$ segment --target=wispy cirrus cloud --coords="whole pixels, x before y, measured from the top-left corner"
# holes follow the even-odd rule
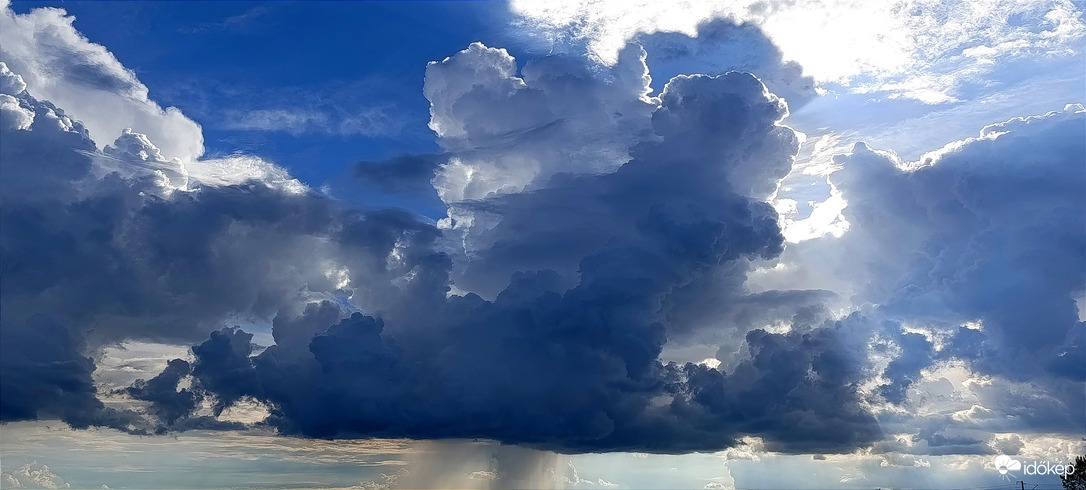
[[[371,137],[378,136],[392,136],[398,133],[404,124],[389,108],[360,108],[349,111],[322,111],[318,109],[279,108],[277,109],[258,109],[228,112],[222,124],[223,128],[235,130],[281,132],[295,136],[313,132],[344,136],[358,135]]]

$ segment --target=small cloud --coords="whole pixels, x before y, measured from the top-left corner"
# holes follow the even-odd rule
[[[62,489],[71,488],[71,485],[62,478],[51,471],[47,465],[39,465],[36,461],[24,465],[12,472],[0,472],[0,486],[7,488],[40,489]]]
[[[499,476],[496,472],[492,471],[473,471],[466,476],[470,480],[478,480],[489,481],[496,480]]]
[[[371,480],[362,482],[349,488],[355,489],[368,490],[384,490],[397,487],[398,481],[410,473],[406,468],[401,468],[395,472],[390,474],[383,473],[379,475],[377,481]]]
[[[271,9],[264,5],[251,8],[240,14],[231,16],[217,22],[212,22],[202,23],[194,27],[182,29],[182,32],[191,33],[195,33],[209,31],[222,31],[241,32],[249,30],[260,20],[267,16]]]
[[[227,129],[250,131],[284,132],[296,136],[306,133],[321,133],[346,136],[354,135],[371,136],[385,136],[397,133],[403,125],[385,109],[373,107],[354,110],[340,114],[336,111],[302,108],[277,108],[242,111],[232,111],[227,114],[222,126]]]

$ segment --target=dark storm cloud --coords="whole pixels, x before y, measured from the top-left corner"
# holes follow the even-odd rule
[[[474,204],[499,217],[494,242],[515,250],[516,267],[507,286],[491,302],[474,295],[445,297],[450,263],[439,255],[424,256],[408,287],[414,287],[412,307],[369,314],[356,313],[323,329],[321,325],[340,311],[333,303],[312,304],[295,317],[279,316],[275,322],[276,345],[250,359],[247,337],[239,331],[219,332],[197,348],[194,373],[200,387],[227,401],[251,395],[273,406],[270,422],[286,433],[320,437],[381,436],[423,438],[483,438],[567,452],[628,450],[679,452],[725,448],[743,434],[761,435],[780,451],[847,451],[880,437],[876,421],[859,406],[856,350],[842,345],[835,324],[798,327],[792,335],[753,332],[745,339],[754,358],[729,374],[691,364],[661,364],[658,358],[668,338],[668,297],[683,286],[712,273],[734,274],[740,284],[750,261],[779,255],[783,242],[771,206],[745,196],[754,187],[766,185],[788,169],[798,144],[791,131],[776,125],[786,107],[750,75],[732,74],[720,77],[679,77],[670,83],[652,120],[656,137],[633,148],[631,161],[609,175],[558,175],[540,190],[494,197]],[[547,266],[550,259],[578,262],[576,274],[565,277]],[[576,243],[565,242],[561,235],[580,234]],[[311,336],[306,354],[299,348],[300,340]]]
[[[5,138],[0,148],[0,171],[5,176],[0,182],[0,196],[7,198],[17,197],[28,199],[56,198],[63,200],[72,199],[74,192],[73,182],[83,177],[91,170],[92,160],[84,152],[94,152],[95,146],[82,124],[67,115],[63,111],[47,101],[39,101],[25,93],[26,85],[20,77],[10,71],[5,63],[0,62],[0,74],[3,126]],[[25,164],[29,161],[49,162],[49,172],[43,172],[39,166]]]
[[[185,377],[191,374],[192,368],[188,362],[180,359],[174,359],[169,361],[166,368],[152,379],[145,381],[139,380],[132,386],[126,389],[127,394],[136,399],[151,402],[156,416],[169,424],[173,424],[180,418],[186,416],[196,408],[199,397],[189,389],[178,389],[180,381]]]
[[[639,235],[638,223],[655,203],[658,211],[689,206],[727,213],[726,194],[718,195],[720,189],[743,196],[763,196],[771,192],[776,180],[790,169],[798,141],[791,130],[773,125],[783,114],[786,106],[774,97],[766,104],[763,85],[752,76],[731,77],[732,83],[743,86],[745,98],[709,86],[721,83],[705,77],[677,78],[670,90],[661,95],[662,106],[647,119],[654,134],[644,136],[626,152],[634,159],[623,166],[628,168],[605,178],[560,172],[547,180],[544,188],[534,192],[504,195],[459,204],[478,221],[491,220],[496,224],[470,236],[471,242],[482,246],[456,275],[457,283],[486,295],[517,270],[554,269],[567,279],[575,279],[580,259],[616,236],[632,239]],[[670,161],[675,169],[664,177],[646,168],[648,162]],[[570,83],[565,77],[549,77],[540,67],[536,78]],[[562,140],[554,141],[553,135],[541,134],[539,140],[561,147]],[[539,142],[521,143],[529,149]],[[564,63],[554,69],[567,70]],[[658,137],[668,141],[657,145]]]
[[[856,313],[845,319],[812,328],[799,325],[789,334],[774,334],[758,329],[747,334],[747,344],[752,355],[725,376],[701,366],[685,366],[690,375],[693,398],[708,407],[716,420],[739,421],[743,432],[762,435],[769,450],[789,452],[819,452],[863,445],[882,438],[882,434],[872,415],[860,406],[857,387],[866,375],[861,368],[864,358],[862,340],[867,330],[865,318]],[[724,379],[722,384],[717,384],[717,377]]]
[[[97,397],[91,374],[94,370],[94,361],[84,354],[85,343],[83,330],[50,315],[48,310],[20,310],[19,298],[37,294],[55,281],[57,274],[48,270],[66,261],[82,245],[71,240],[21,232],[64,213],[64,203],[74,198],[73,183],[87,174],[91,166],[90,158],[79,151],[94,151],[94,146],[82,125],[73,121],[51,104],[34,99],[27,94],[22,80],[0,63],[3,92],[0,96],[1,131],[0,160],[4,177],[0,182],[2,240],[0,244],[0,277],[3,293],[3,317],[0,321],[1,350],[0,361],[0,418],[5,421],[59,418],[78,428],[99,425],[127,428],[118,412],[106,408]],[[13,250],[22,249],[39,251],[48,245],[53,253],[18,254]],[[39,163],[48,162],[51,171],[42,172]]]
[[[217,398],[214,410],[217,415],[245,395],[253,395],[257,387],[257,380],[249,359],[252,352],[252,335],[240,330],[224,329],[216,332],[212,332],[208,340],[192,348],[196,361],[191,372],[204,388],[216,394]]]
[[[36,316],[19,325],[6,321],[0,322],[3,338],[0,366],[0,382],[4,388],[0,402],[0,411],[4,421],[31,420],[54,417],[64,420],[75,428],[85,428],[91,425],[105,425],[100,418],[107,412],[102,402],[97,399],[91,375],[94,368],[92,359],[82,356],[82,340],[72,335],[67,328],[44,316]]]
[[[880,387],[880,393],[889,401],[896,404],[901,404],[905,399],[909,386],[919,378],[921,370],[931,365],[933,358],[933,350],[931,342],[923,335],[918,333],[900,332],[900,325],[896,325],[891,331],[895,334],[895,342],[901,353],[888,365],[883,373],[891,382]]]
[[[55,415],[77,426],[108,425],[135,430],[101,409],[90,379],[93,363],[81,355],[86,348],[129,339],[195,341],[193,362],[173,360],[161,374],[121,392],[149,404],[155,431],[234,427],[192,411],[208,399],[216,415],[242,399],[255,398],[272,408],[268,422],[285,433],[319,437],[486,438],[567,452],[629,450],[672,452],[719,449],[750,433],[782,451],[848,451],[877,439],[879,426],[858,404],[855,350],[838,340],[840,324],[815,324],[817,292],[746,294],[742,286],[752,260],[773,259],[784,247],[774,210],[761,200],[790,169],[799,141],[790,129],[777,125],[788,109],[749,74],[676,77],[656,100],[645,97],[648,81],[640,49],[625,49],[618,65],[602,79],[573,57],[546,57],[529,64],[515,77],[515,62],[503,51],[474,45],[427,70],[427,92],[433,103],[434,125],[452,155],[509,168],[541,148],[536,174],[518,182],[527,192],[489,192],[461,201],[463,213],[486,213],[493,222],[470,264],[501,285],[491,302],[474,294],[448,295],[454,264],[439,229],[399,210],[356,212],[322,196],[256,180],[232,185],[202,185],[177,162],[164,160],[146,137],[128,131],[102,153],[85,143],[86,132],[70,123],[68,141],[16,144],[3,161],[19,172],[54,164],[74,173],[50,174],[52,193],[4,193],[3,266],[5,346],[31,353],[5,361],[4,421]],[[699,317],[688,288],[711,283],[729,290],[716,297],[742,310],[763,307],[796,323],[795,332],[783,335],[757,330],[741,340],[754,357],[728,373],[690,364],[663,364],[658,359],[678,317]],[[389,185],[426,176],[433,164],[424,158],[360,170],[361,177]],[[271,319],[275,344],[254,357],[250,333],[220,327],[230,318],[246,315]],[[37,372],[33,385],[71,391],[70,412],[35,390],[9,400],[19,372]],[[46,137],[37,125],[48,117],[22,111],[4,130],[5,142]],[[37,358],[28,344],[47,320],[72,340]],[[10,95],[22,107],[40,104],[24,92]],[[578,167],[598,157],[607,160],[597,166]],[[63,377],[47,370],[64,365]],[[190,375],[191,388],[176,389]]]
[[[97,398],[91,376],[95,366],[86,354],[112,342],[136,340],[196,342],[235,315],[272,318],[280,311],[297,311],[314,298],[335,296],[345,281],[359,283],[353,294],[377,311],[394,310],[408,297],[417,305],[426,295],[412,295],[412,286],[396,287],[391,282],[410,272],[421,281],[431,276],[425,260],[445,268],[441,254],[427,249],[438,232],[401,211],[355,212],[312,193],[289,191],[258,181],[222,186],[200,186],[195,192],[175,189],[186,177],[180,162],[164,160],[144,136],[127,131],[103,152],[97,152],[85,129],[49,103],[37,100],[24,90],[25,84],[4,65],[2,72],[3,144],[0,148],[4,177],[0,189],[0,255],[3,322],[3,421],[57,416],[77,427],[102,424],[127,430],[144,430],[142,423],[104,407]],[[151,402],[161,421],[210,426],[218,422],[181,416],[194,400],[166,393],[183,365],[174,363],[165,374],[130,390],[130,397]],[[213,380],[226,365],[196,364],[196,375],[212,390],[228,385]],[[221,405],[234,400],[228,391],[217,395]],[[388,264],[389,253],[401,247],[396,264]],[[434,294],[444,295],[441,287],[433,286]]]
[[[1084,340],[1070,295],[1084,284],[1082,116],[1033,119],[989,129],[1012,134],[963,144],[929,167],[908,174],[892,167],[890,158],[861,146],[839,162],[856,243],[881,252],[862,300],[876,303],[889,322],[857,314],[825,322],[827,292],[746,290],[751,261],[777,258],[784,246],[775,211],[764,200],[790,170],[799,145],[795,132],[779,124],[788,106],[750,74],[674,77],[657,99],[648,97],[647,60],[658,80],[694,66],[714,74],[748,68],[796,103],[810,97],[810,80],[750,26],[718,22],[701,25],[699,38],[657,33],[622,51],[615,67],[588,67],[577,57],[548,55],[520,69],[509,53],[477,44],[427,68],[426,93],[445,154],[358,165],[354,176],[390,192],[434,189],[450,209],[450,218],[435,226],[399,210],[357,211],[321,195],[256,179],[231,185],[202,185],[175,161],[166,161],[146,138],[129,130],[99,153],[82,127],[46,101],[36,101],[5,67],[0,236],[3,296],[2,421],[58,417],[76,427],[107,426],[136,432],[239,427],[194,411],[206,400],[217,415],[241,400],[264,401],[272,413],[266,423],[287,434],[315,437],[483,438],[565,452],[630,450],[669,453],[722,449],[746,435],[760,436],[769,450],[788,452],[850,452],[882,439],[880,428],[860,394],[871,332],[884,336],[895,350],[878,393],[898,405],[932,362],[953,358],[1018,379],[1042,372],[1063,408],[1021,396],[1011,414],[1033,427],[1065,429],[1080,400]],[[106,408],[96,395],[87,351],[127,339],[195,343],[192,362],[173,359],[162,373],[118,392],[147,404],[152,421]],[[660,361],[665,346],[678,339],[713,339],[723,368]],[[974,435],[941,431],[942,417],[914,436],[932,454],[985,451]],[[238,316],[270,321],[275,344],[255,356],[251,333],[222,326]],[[929,320],[955,332],[939,352],[927,337],[902,330],[904,321]],[[955,327],[981,318],[984,330]],[[785,323],[787,334],[757,327]]]

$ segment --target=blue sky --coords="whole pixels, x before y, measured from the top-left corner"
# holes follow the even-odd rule
[[[1057,476],[996,471],[995,456],[1062,463],[1085,453],[1086,265],[1086,66],[1084,6],[1077,1],[714,2],[568,2],[4,2],[0,28],[2,318],[0,488],[995,488],[1060,484]]]
[[[175,106],[202,124],[207,155],[222,155],[259,150],[260,155],[285,166],[302,181],[317,188],[341,176],[343,169],[356,162],[382,160],[403,154],[433,152],[439,150],[427,126],[428,104],[421,91],[426,62],[445,57],[471,42],[508,39],[508,14],[502,6],[473,2],[352,3],[330,2],[208,2],[192,4],[181,2],[17,2],[11,8],[19,13],[43,6],[64,8],[76,18],[81,32],[109,49],[150,88],[152,98],[165,106]],[[358,204],[386,203],[382,200],[369,200]],[[398,206],[413,206],[411,201],[398,201]]]

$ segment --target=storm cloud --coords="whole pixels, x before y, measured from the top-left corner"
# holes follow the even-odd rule
[[[400,211],[358,213],[276,177],[275,169],[256,159],[243,169],[231,167],[237,160],[189,162],[165,159],[144,135],[126,130],[104,151],[97,151],[86,129],[55,106],[30,95],[20,77],[2,64],[4,122],[2,156],[4,178],[2,188],[2,264],[4,352],[4,421],[56,416],[79,427],[95,424],[134,430],[127,422],[111,419],[118,415],[101,407],[91,377],[95,364],[87,356],[102,346],[129,339],[196,343],[231,317],[274,317],[280,309],[303,308],[311,300],[334,296],[353,280],[369,285],[355,292],[375,309],[402,303],[391,281],[416,268],[417,253],[404,252],[394,266],[386,262],[393,249],[434,240],[437,231]],[[165,378],[155,378],[131,392],[135,398],[159,402],[162,418],[174,421],[188,401],[175,399],[170,409],[155,394],[164,391]],[[369,275],[367,269],[385,276],[383,288]],[[439,265],[442,253],[425,251]]]
[[[477,166],[533,154],[532,149],[583,131],[623,109],[630,114],[601,127],[623,138],[603,138],[622,148],[613,161],[588,172],[541,161],[534,176],[455,203],[458,216],[485,214],[494,225],[476,231],[468,269],[502,285],[492,301],[469,292],[449,294],[454,263],[441,229],[397,211],[356,212],[318,195],[254,181],[209,186],[182,161],[164,159],[148,138],[128,130],[102,154],[88,146],[81,151],[83,173],[60,182],[83,192],[39,202],[18,195],[5,200],[5,322],[30,329],[28,319],[45,310],[80,341],[98,344],[129,338],[182,341],[211,333],[210,338],[193,348],[194,362],[173,360],[163,373],[124,392],[150,404],[150,414],[164,427],[183,428],[197,419],[184,411],[211,399],[215,415],[246,396],[271,406],[269,423],[288,433],[320,437],[486,438],[562,451],[635,450],[677,452],[725,447],[739,434],[763,434],[783,450],[848,450],[878,437],[876,421],[858,406],[855,370],[826,360],[847,355],[822,338],[835,327],[807,326],[812,336],[748,336],[749,349],[771,359],[790,358],[789,366],[770,360],[744,367],[745,375],[727,375],[690,364],[663,364],[658,358],[671,332],[670,312],[682,306],[681,288],[710,276],[737,287],[731,297],[740,299],[749,261],[774,258],[784,246],[773,209],[761,200],[788,171],[800,144],[791,129],[780,125],[787,106],[749,73],[674,78],[658,98],[649,98],[644,53],[634,46],[614,75],[600,78],[569,57],[543,58],[524,68],[525,81],[513,75],[508,54],[478,44],[430,69],[426,86],[434,105],[433,126],[451,148],[475,152]],[[749,375],[778,379],[778,372],[828,372],[806,391],[772,390],[774,413],[739,405],[745,390],[724,388]],[[848,424],[800,433],[764,421],[771,416],[783,423],[810,416],[814,398],[835,401]],[[245,314],[273,318],[274,345],[254,357],[249,333],[215,328],[224,318]],[[39,247],[50,241],[73,244],[65,262],[43,267],[55,249]],[[547,99],[559,89],[597,103],[562,106]],[[497,106],[515,107],[523,129],[509,133]],[[34,153],[5,158],[5,164],[28,167],[47,157]],[[36,417],[33,409],[4,412],[6,420]],[[37,133],[23,124],[7,129],[24,138]],[[507,88],[491,93],[481,92],[489,79]],[[22,218],[47,209],[54,214],[31,222]],[[179,381],[191,374],[192,388],[177,390]],[[15,94],[27,104],[36,103],[25,91]],[[592,162],[591,154],[568,162]]]
[[[618,52],[614,65],[602,66],[568,53],[536,57],[521,66],[507,51],[477,43],[427,67],[424,90],[440,152],[355,165],[352,176],[389,192],[435,192],[447,213],[435,222],[398,209],[361,209],[304,185],[275,165],[251,155],[201,159],[202,137],[175,140],[163,151],[151,131],[97,122],[113,134],[96,134],[34,92],[42,66],[1,63],[0,279],[3,339],[1,421],[59,418],[76,428],[102,426],[142,434],[245,427],[222,417],[234,406],[255,405],[268,412],[261,424],[286,435],[320,438],[482,439],[564,453],[623,451],[678,453],[724,449],[755,437],[764,450],[788,453],[980,453],[992,450],[991,432],[1000,430],[1077,431],[1086,353],[1076,297],[1086,281],[1082,108],[995,125],[910,165],[861,143],[835,160],[850,233],[796,247],[856,287],[849,299],[824,290],[752,290],[747,279],[781,262],[786,245],[772,200],[792,168],[804,137],[784,124],[790,107],[813,98],[813,81],[752,26],[720,21],[702,24],[697,38],[671,33],[647,34]],[[128,339],[191,345],[191,358],[170,360],[163,371],[106,394],[94,383],[95,355]],[[918,421],[917,392],[944,381],[931,374],[954,363],[986,379],[975,406]],[[145,100],[145,88],[110,56],[93,51],[97,65],[69,59],[58,75],[78,85]],[[87,41],[76,35],[49,55],[62,61]],[[694,345],[714,355],[680,359],[666,350]],[[920,426],[900,448],[883,436]],[[254,343],[259,327],[270,329],[271,346]],[[121,398],[133,408],[107,408],[105,395]],[[60,14],[45,12],[36,16],[71,26]],[[843,300],[854,303],[846,312],[830,311]],[[3,50],[4,59],[30,56]]]
[[[489,234],[502,237],[475,260],[509,267],[512,280],[491,302],[471,293],[445,297],[447,280],[411,279],[413,285],[433,288],[425,307],[376,315],[357,313],[321,331],[317,318],[330,319],[336,307],[330,302],[312,305],[296,319],[276,319],[274,334],[278,343],[250,360],[247,338],[238,333],[217,333],[196,349],[195,372],[208,365],[224,377],[197,377],[208,390],[229,400],[249,394],[274,406],[271,422],[285,432],[320,437],[484,438],[565,452],[631,450],[677,452],[723,448],[741,434],[762,434],[782,451],[844,450],[875,440],[880,433],[873,417],[861,408],[855,390],[860,373],[834,338],[835,325],[807,325],[804,334],[748,336],[749,349],[760,356],[730,375],[695,365],[663,364],[657,359],[668,337],[668,297],[693,280],[721,271],[742,276],[749,260],[770,258],[781,252],[782,240],[772,208],[745,195],[786,173],[798,144],[791,130],[778,125],[786,107],[750,74],[732,74],[719,77],[678,77],[668,85],[651,120],[656,136],[633,147],[631,160],[614,172],[596,175],[557,175],[541,189],[493,197],[465,205],[498,217]],[[283,342],[297,331],[315,334],[304,352],[300,342]],[[791,428],[798,420],[823,420],[803,432]],[[818,382],[802,382],[811,369],[821,374]],[[568,277],[554,269],[577,267]]]

